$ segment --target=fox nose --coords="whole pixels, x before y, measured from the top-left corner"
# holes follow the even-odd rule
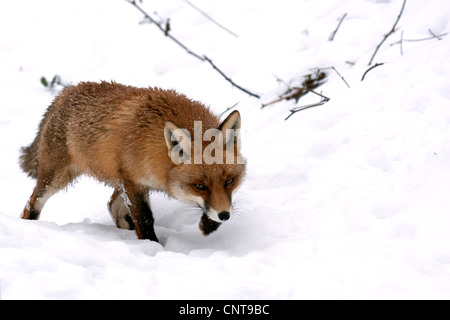
[[[230,217],[230,213],[227,211],[223,211],[219,213],[218,216],[221,221],[225,221],[229,219]]]

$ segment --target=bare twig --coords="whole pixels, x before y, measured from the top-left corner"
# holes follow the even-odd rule
[[[403,55],[403,36],[404,32],[402,29],[401,35],[400,46],[400,51],[402,57]]]
[[[206,56],[204,55],[200,55],[192,51],[185,45],[175,37],[171,35],[170,30],[170,25],[167,21],[162,27],[162,23],[159,23],[155,20],[148,14],[137,4],[135,0],[125,0],[131,4],[143,14],[146,19],[155,24],[158,29],[167,37],[173,41],[179,46],[184,49],[187,53],[193,56],[199,60],[203,62],[208,62],[213,68],[215,70],[223,77],[235,87],[240,90],[254,97],[259,99],[261,97],[238,85],[233,81]]]
[[[403,36],[403,30],[402,32],[400,41],[395,42],[390,44],[390,46],[397,45],[395,44],[400,44],[400,52],[403,57],[403,42],[417,42],[429,40],[436,39],[439,41],[442,40],[442,37],[446,36],[448,33],[449,32],[438,35],[434,34],[431,29],[428,30],[432,36],[430,37],[419,39],[404,39]]]
[[[319,103],[311,104],[303,106],[301,106],[288,110],[292,113],[286,117],[285,120],[287,120],[294,114],[300,111],[302,111],[311,108],[323,105],[329,100],[321,100]]]
[[[438,39],[439,41],[443,39],[439,36],[434,34],[431,29],[428,29],[428,30],[433,37]]]
[[[343,21],[347,15],[347,13],[345,13],[341,18],[336,28],[330,36],[328,40],[329,41],[333,41],[335,36],[341,25]]]
[[[236,103],[229,107],[217,116],[219,117],[220,118],[227,112],[232,109],[236,107],[240,102],[236,102]]]
[[[384,63],[376,63],[375,65],[366,70],[362,77],[361,81],[363,81],[364,80],[367,73],[373,69],[380,66],[384,65]]]
[[[396,27],[402,15],[406,4],[406,0],[404,0],[399,14],[391,30],[384,36],[383,40],[379,43],[374,52],[370,60],[368,65],[370,66],[377,53],[379,49],[389,36],[393,34],[396,30]]]
[[[188,0],[184,0],[187,4],[196,10],[209,20],[215,24],[219,27],[227,32],[233,36],[237,38],[238,38],[238,35],[227,28],[212,18],[212,17],[202,10],[189,1]]]
[[[189,54],[202,61],[204,61],[203,57],[193,52],[177,39],[171,35],[167,30],[166,32],[166,26],[163,27],[162,25],[155,20],[148,14],[138,5],[137,6],[136,1],[132,0],[125,0],[131,4],[143,14],[146,19],[147,19],[151,22],[156,25],[156,26],[162,33],[173,41],[182,48]]]
[[[349,84],[347,82],[344,78],[338,71],[334,66],[330,68],[333,69],[343,81],[347,86],[349,88],[350,88]]]
[[[430,30],[429,30],[432,35],[433,36],[425,38],[417,39],[401,39],[401,40],[390,44],[390,46],[392,46],[398,44],[402,45],[403,42],[417,42],[431,40],[433,39],[442,40],[442,36],[443,37],[449,34],[448,32],[442,34],[436,35]]]
[[[309,89],[309,92],[311,92],[321,97],[325,103],[326,102],[330,100],[330,98],[326,96],[325,96],[320,93],[313,91],[315,90]]]
[[[315,68],[310,70],[326,70],[330,69],[334,70],[343,81],[349,89],[350,87],[350,86],[344,78],[338,71],[333,65],[332,67],[320,68]]]
[[[287,100],[291,99],[289,98],[290,95],[287,95],[283,96],[279,98],[274,100],[267,103],[263,103],[261,106],[261,110],[262,109],[268,106],[282,101],[286,99]]]
[[[293,87],[288,89],[285,93],[285,95],[275,100],[265,104],[263,104],[261,108],[263,108],[269,105],[285,100],[296,99],[296,102],[302,96],[309,92],[310,92],[321,97],[321,101],[318,103],[311,104],[294,108],[290,110],[291,113],[285,120],[289,119],[294,113],[307,109],[325,104],[327,102],[331,99],[330,98],[314,90],[316,88],[323,84],[323,80],[326,78],[326,74],[322,70],[324,69],[316,69],[315,73],[306,75],[301,87]]]
[[[288,87],[288,90],[279,98],[267,103],[261,105],[261,109],[265,107],[279,102],[285,100],[296,99],[296,103],[301,97],[309,92],[312,92],[324,98],[328,99],[328,98],[312,90],[323,84],[324,80],[326,77],[326,73],[322,72],[320,69],[316,69],[315,73],[306,75],[305,79],[302,83],[302,87],[291,87],[284,82]]]
[[[294,90],[290,92],[290,93],[280,97],[280,98],[274,100],[267,103],[261,105],[261,109],[265,107],[282,101],[283,100],[289,100],[291,99],[302,95],[305,94],[305,88],[301,87],[297,87],[293,88],[290,89]]]
[[[170,19],[167,19],[164,30],[164,35],[167,36],[169,35],[169,31],[171,30],[170,23]]]
[[[206,61],[221,75],[229,82],[235,87],[248,94],[251,96],[252,96],[259,99],[260,97],[260,96],[254,93],[253,93],[246,89],[238,85],[230,78],[219,69],[207,56],[203,56]]]
[[[298,89],[302,89],[308,92],[314,93],[322,98],[320,102],[297,107],[294,108],[289,110],[291,113],[284,119],[287,120],[294,114],[300,111],[302,111],[311,108],[323,105],[329,101],[330,101],[330,98],[324,95],[313,90],[316,87],[312,88],[307,88],[304,87],[300,88],[296,88]],[[327,69],[333,69],[339,74],[335,68],[334,67],[326,68]],[[281,98],[275,101],[276,102],[280,101],[284,98],[282,96]],[[317,69],[317,73],[320,74],[320,70],[324,70],[322,69]],[[342,77],[341,77],[347,85],[348,85]]]

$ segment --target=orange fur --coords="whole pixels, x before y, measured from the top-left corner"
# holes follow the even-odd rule
[[[150,207],[148,194],[149,190],[162,191],[173,197],[192,203],[192,199],[203,198],[204,217],[211,210],[231,210],[231,193],[239,184],[245,172],[245,164],[176,164],[171,161],[168,152],[168,142],[164,135],[165,127],[168,122],[186,130],[194,137],[194,121],[202,121],[202,134],[209,128],[221,128],[227,121],[221,123],[218,117],[202,104],[172,90],[164,90],[157,88],[136,88],[115,83],[103,82],[99,83],[83,82],[78,85],[67,88],[52,103],[42,119],[36,138],[29,147],[24,148],[20,160],[23,170],[37,180],[36,186],[22,214],[23,219],[37,219],[45,203],[51,195],[64,188],[81,174],[87,174],[115,188],[108,206],[117,226],[135,229],[139,238],[157,241],[153,226],[153,219]],[[207,216],[202,218],[200,225],[204,235],[214,231],[220,222],[210,220]],[[208,191],[195,189],[198,184],[208,186]],[[240,125],[239,113],[235,112],[232,118]],[[233,177],[232,187],[223,185]],[[235,158],[240,157],[239,150],[234,148]],[[211,225],[215,227],[208,228],[203,225]],[[202,150],[207,146],[203,142]]]

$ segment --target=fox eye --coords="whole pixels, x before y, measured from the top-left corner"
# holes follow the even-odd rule
[[[225,188],[226,187],[232,186],[230,185],[234,182],[234,178],[229,178],[231,179],[226,180],[225,184]]]
[[[195,189],[202,190],[208,190],[208,187],[206,185],[202,184],[195,184],[193,185],[197,188]]]

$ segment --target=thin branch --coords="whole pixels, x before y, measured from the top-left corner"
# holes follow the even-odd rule
[[[363,81],[364,80],[367,73],[373,69],[380,66],[384,65],[384,63],[376,63],[375,65],[366,70],[362,77],[361,81]]]
[[[221,75],[225,78],[224,79],[231,83],[233,86],[250,95],[251,96],[252,96],[259,99],[260,97],[260,96],[254,93],[253,93],[246,89],[238,85],[230,78],[217,67],[207,56],[203,56],[205,61],[207,61],[213,68],[215,70]]]
[[[151,22],[156,25],[156,26],[162,33],[173,41],[182,48],[189,54],[202,61],[204,61],[204,59],[199,55],[193,52],[177,39],[171,35],[167,30],[166,32],[166,26],[162,27],[161,24],[156,21],[139,6],[135,3],[137,2],[133,0],[125,0],[131,4],[141,12],[144,16],[147,19]]]
[[[434,34],[431,29],[428,29],[428,30],[433,37],[438,39],[439,41],[443,39],[439,36]]]
[[[295,90],[285,95],[277,99],[267,103],[261,105],[261,109],[265,107],[282,101],[283,100],[289,100],[298,96],[305,94],[305,88],[301,87],[296,87],[291,89]]]
[[[404,39],[403,36],[403,30],[402,32],[400,41],[395,42],[390,44],[390,46],[397,45],[395,44],[400,44],[400,52],[403,57],[403,42],[417,42],[429,40],[436,39],[439,41],[443,39],[441,38],[449,34],[448,33],[448,32],[438,35],[434,34],[431,29],[428,30],[432,36],[430,37],[419,39]]]
[[[325,79],[327,75],[319,69],[314,69],[316,70],[314,74],[304,75],[305,79],[302,83],[302,87],[291,87],[283,81],[279,79],[277,80],[282,82],[288,86],[288,90],[284,92],[284,94],[277,99],[267,103],[261,105],[261,109],[265,108],[265,107],[279,102],[283,100],[295,99],[297,103],[301,97],[309,92],[313,92],[315,94],[320,96],[325,99],[330,99],[312,90],[323,84]]]
[[[334,66],[330,68],[333,69],[344,82],[347,86],[349,89],[350,87],[350,86],[344,78],[338,71]]]
[[[371,65],[373,60],[379,49],[389,36],[393,34],[396,30],[396,27],[402,15],[406,4],[406,0],[404,0],[399,14],[391,30],[384,36],[383,40],[379,43],[374,52],[370,60],[368,65],[370,66]]]
[[[345,13],[341,18],[336,28],[330,36],[328,40],[329,41],[333,41],[335,36],[341,25],[343,21],[347,15],[347,13]]]
[[[338,71],[333,65],[332,67],[320,68],[315,68],[310,70],[325,70],[330,69],[334,70],[343,81],[349,89],[350,87],[350,86],[344,78]]]
[[[326,102],[330,100],[330,98],[321,94],[322,93],[315,92],[314,90],[310,89],[308,91],[313,93],[321,97],[322,97],[323,101]]]
[[[269,105],[285,100],[296,99],[296,102],[304,95],[310,92],[321,97],[321,101],[318,103],[308,105],[294,108],[290,110],[291,113],[285,120],[289,119],[294,113],[307,109],[318,106],[322,105],[331,99],[321,93],[319,93],[314,90],[321,85],[326,77],[326,73],[317,68],[314,75],[310,74],[305,76],[305,79],[302,84],[302,87],[290,87],[285,93],[285,95],[275,100],[265,104],[262,104],[261,109]]]
[[[224,111],[217,116],[220,118],[227,112],[232,109],[236,107],[240,102],[236,102],[236,103],[229,107]]]
[[[184,0],[184,2],[185,2],[200,13],[209,20],[215,24],[219,27],[227,32],[233,36],[237,38],[238,38],[238,35],[227,28],[215,20],[205,12],[199,8],[189,1],[188,0]]]
[[[291,114],[287,116],[284,120],[286,121],[287,120],[294,114],[300,111],[302,111],[311,108],[323,105],[328,101],[322,100],[319,103],[311,104],[294,108],[289,110],[291,113]]]
[[[449,34],[448,32],[442,34],[436,35],[430,30],[429,30],[432,35],[433,36],[425,38],[417,39],[401,39],[401,40],[390,44],[390,46],[392,46],[398,44],[402,45],[402,42],[418,42],[430,40],[435,39],[442,40],[442,36],[443,37]]]
[[[400,51],[402,57],[403,55],[403,38],[404,32],[402,29],[401,35],[400,46]]]
[[[171,35],[169,31],[170,31],[170,24],[166,23],[163,28],[163,26],[155,20],[148,14],[137,4],[135,0],[125,0],[131,4],[143,14],[145,18],[156,25],[156,26],[165,36],[169,38],[182,48],[189,54],[193,56],[199,60],[203,62],[208,62],[213,68],[215,70],[221,75],[236,88],[254,97],[259,99],[261,97],[238,85],[213,63],[208,57],[204,55],[200,55],[190,50],[189,48],[176,38]]]

